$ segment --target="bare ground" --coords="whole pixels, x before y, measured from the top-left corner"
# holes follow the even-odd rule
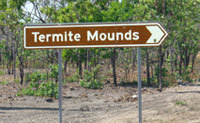
[[[66,123],[134,123],[138,122],[138,118],[137,99],[132,97],[133,95],[137,95],[137,88],[129,87],[115,87],[111,84],[106,84],[103,90],[89,90],[79,87],[77,83],[69,83],[63,87],[63,122]],[[162,93],[157,92],[157,90],[153,88],[143,88],[142,103],[143,101],[143,122],[146,123],[200,123],[200,82],[195,84],[185,85],[180,85],[170,88],[164,89]],[[19,84],[11,83],[11,82],[5,85],[0,84],[0,123],[58,123],[58,100],[48,100],[54,102],[48,102],[47,99],[49,98],[41,97],[28,97],[30,96],[19,97],[15,96],[17,92],[20,88]],[[0,76],[0,80],[5,79],[5,76]],[[12,76],[6,76],[8,79]]]

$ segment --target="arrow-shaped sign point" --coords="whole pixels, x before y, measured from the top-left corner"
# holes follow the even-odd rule
[[[157,43],[162,40],[161,39],[164,35],[164,34],[160,27],[158,26],[146,26],[146,27],[149,31],[151,33],[151,37],[148,39],[146,43]]]

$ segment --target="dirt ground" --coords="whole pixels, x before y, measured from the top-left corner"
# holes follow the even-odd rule
[[[69,83],[63,87],[63,122],[66,123],[138,123],[138,117],[137,98],[133,97],[137,95],[137,87],[115,87],[111,84],[106,84],[103,90],[89,90],[79,87],[77,83]],[[143,101],[143,122],[146,123],[200,123],[200,82],[195,84],[191,84],[181,85],[164,89],[162,93],[160,93],[154,88],[143,88],[142,103]],[[19,97],[15,96],[20,87],[19,88],[19,84],[9,83],[5,85],[0,84],[0,123],[58,123],[58,101],[40,97],[28,97],[30,96]],[[0,80],[4,79],[7,77],[1,76]]]

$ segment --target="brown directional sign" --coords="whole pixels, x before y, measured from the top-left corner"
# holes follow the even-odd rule
[[[164,27],[159,23],[95,23],[93,24],[77,24],[43,25],[28,25],[24,26],[24,46],[26,49],[51,48],[85,48],[106,47],[122,47],[145,46],[159,46],[164,40],[168,34]]]

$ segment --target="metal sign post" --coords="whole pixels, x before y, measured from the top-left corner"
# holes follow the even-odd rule
[[[137,49],[138,58],[137,56],[138,71],[138,122],[141,123],[142,123],[142,94],[141,89],[142,85],[141,80],[141,50],[139,46]]]
[[[62,49],[59,49],[58,52],[58,63],[59,67],[58,65],[59,79],[58,77],[59,81],[59,123],[62,123]]]

